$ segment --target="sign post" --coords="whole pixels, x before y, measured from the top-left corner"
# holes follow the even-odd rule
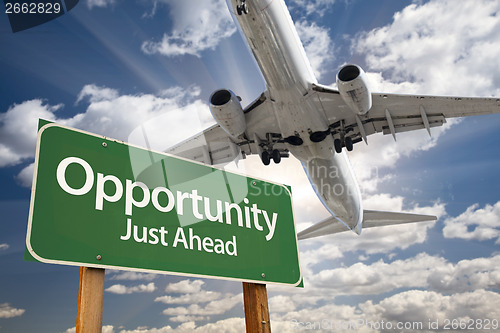
[[[266,284],[261,284],[249,283],[243,282],[243,287],[244,305],[245,315],[246,333],[271,333],[271,326],[269,314]]]
[[[98,268],[80,267],[80,277],[76,326],[76,333],[93,333],[102,331],[103,301],[105,270]]]

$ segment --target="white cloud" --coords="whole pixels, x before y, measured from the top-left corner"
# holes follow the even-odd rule
[[[357,263],[349,267],[345,267],[333,269],[325,269],[306,278],[306,283],[311,284],[311,289],[315,289],[319,294],[326,293],[329,295],[361,295],[380,294],[402,288],[422,288],[428,285],[427,279],[432,268],[445,264],[446,260],[442,258],[430,256],[426,254],[419,254],[416,257],[404,260],[398,260],[388,263],[381,260],[371,264]]]
[[[109,137],[139,145],[144,144],[144,136],[131,136],[134,131],[143,135],[142,124],[148,123],[147,136],[150,149],[161,151],[185,138],[195,134],[205,128],[213,121],[206,103],[196,98],[199,94],[199,88],[181,89],[174,87],[161,92],[157,95],[148,94],[126,95],[120,95],[118,91],[114,89],[92,85],[87,85],[82,88],[77,100],[78,103],[89,103],[86,111],[69,118],[58,117],[56,112],[64,106],[60,105],[50,105],[39,99],[30,100],[12,106],[4,113],[0,115],[0,167],[15,165],[34,159],[38,120],[41,118]],[[16,178],[24,186],[30,187],[34,165],[27,165]],[[176,126],[170,126],[168,131],[164,130],[171,123],[179,124],[190,123],[190,127]]]
[[[115,0],[86,0],[86,2],[88,9],[93,9],[91,8],[98,7],[103,8],[108,6],[109,5],[113,5],[115,2]]]
[[[19,309],[11,307],[10,304],[6,303],[1,303],[0,306],[0,318],[9,318],[18,317],[24,314],[25,310],[23,309]]]
[[[298,34],[304,46],[308,58],[317,78],[319,79],[325,70],[327,64],[334,60],[332,56],[333,52],[333,43],[330,38],[328,29],[321,27],[314,23],[310,23],[306,21],[299,21],[294,24]]]
[[[126,141],[134,129],[148,121],[155,120],[157,133],[147,133],[153,145],[159,142],[163,143],[163,149],[167,148],[169,143],[172,144],[183,137],[197,133],[200,129],[200,115],[209,114],[208,106],[204,102],[194,99],[191,91],[178,89],[162,92],[160,96],[149,94],[127,95],[119,95],[117,91],[109,88],[92,85],[86,85],[78,97],[79,103],[83,100],[89,100],[89,105],[85,113],[79,114],[70,119],[64,120],[67,125],[79,128],[90,129],[93,133],[105,135],[120,140]],[[180,126],[170,127],[167,136],[164,128],[171,123],[185,123],[190,122],[193,126],[188,129]],[[194,88],[194,93],[198,95],[198,90]]]
[[[91,103],[113,100],[119,97],[118,91],[114,89],[104,87],[100,87],[90,84],[83,87],[79,94],[75,103],[77,104],[83,100],[87,98]]]
[[[143,293],[150,293],[156,290],[156,285],[152,282],[146,285],[144,284],[128,287],[124,285],[119,284],[113,285],[105,290],[105,291],[116,294],[122,294]]]
[[[406,94],[410,94],[412,93],[416,94],[423,93],[419,83],[407,81],[399,82],[395,82],[391,80],[384,78],[382,72],[366,72],[367,84],[372,92],[385,92]]]
[[[171,307],[164,310],[163,314],[170,316],[201,316],[220,315],[225,313],[230,310],[235,306],[242,303],[243,299],[242,295],[238,294],[237,295],[227,294],[222,298],[217,300],[211,301],[205,305],[201,306],[197,304],[192,304],[187,307]]]
[[[293,0],[291,4],[292,6],[296,7],[300,10],[306,15],[313,15],[323,16],[328,8],[332,7],[336,0]]]
[[[427,239],[428,230],[434,226],[435,222],[420,222],[418,223],[412,223],[404,225],[397,225],[363,230],[362,235],[356,239],[348,241],[346,236],[346,242],[342,241],[339,245],[346,244],[346,249],[344,250],[351,251],[361,250],[367,254],[384,253],[389,253],[397,249],[404,250],[416,244],[423,244]],[[441,207],[436,207],[437,211],[441,209]],[[352,234],[353,238],[357,235]]]
[[[323,270],[306,280],[307,289],[287,288],[269,286],[270,293],[281,290],[281,294],[269,298],[273,330],[283,332],[297,331],[297,322],[324,323],[358,321],[364,325],[368,322],[424,322],[439,320],[442,328],[444,318],[470,319],[485,318],[498,318],[500,310],[490,306],[500,301],[500,294],[485,289],[498,289],[500,285],[500,255],[489,258],[480,258],[452,263],[441,257],[421,254],[411,258],[387,263],[381,260],[370,264],[357,264],[330,270]],[[193,304],[186,307],[175,307],[166,309],[163,313],[169,316],[171,321],[184,323],[175,328],[168,326],[161,328],[138,328],[134,330],[123,330],[120,332],[141,333],[179,332],[235,332],[244,330],[244,322],[242,318],[228,318],[221,321],[200,326],[195,325],[195,321],[210,320],[210,316],[223,314],[242,301],[242,296],[229,294],[204,306]],[[403,289],[408,289],[382,299],[378,302],[368,301],[352,305],[334,304],[331,299],[339,295],[363,295],[387,293]],[[181,284],[176,284],[171,290],[199,292],[203,284],[188,280]],[[356,332],[373,332],[368,327],[362,326]]]
[[[176,283],[172,283],[168,284],[165,290],[166,292],[177,293],[185,293],[187,294],[200,292],[201,291],[201,287],[203,286],[205,282],[201,280],[183,280],[181,281]]]
[[[457,263],[450,263],[445,258],[422,253],[412,258],[390,262],[380,260],[371,264],[357,263],[348,267],[343,267],[332,269],[321,269],[325,263],[314,271],[308,273],[305,278],[306,290],[292,290],[283,288],[271,287],[270,290],[279,290],[285,293],[292,294],[290,297],[302,305],[306,303],[300,298],[306,295],[310,297],[313,305],[323,300],[327,301],[339,295],[373,295],[392,292],[402,289],[428,289],[439,293],[448,294],[460,293],[483,289],[498,289],[500,285],[500,255],[487,258],[478,258],[470,260],[462,260]],[[273,304],[276,309],[288,306],[289,298],[276,298]]]
[[[32,186],[33,177],[34,169],[34,163],[29,164],[29,165],[22,169],[20,173],[15,177],[19,184],[24,187],[28,187],[28,188]]]
[[[282,313],[294,311],[297,307],[293,298],[289,296],[282,295],[278,295],[270,298],[268,300],[269,307],[269,311],[277,313],[282,312]]]
[[[0,251],[3,250],[7,250],[10,246],[8,244],[4,243],[5,244],[0,244]]]
[[[339,323],[344,322],[355,321],[361,318],[362,316],[356,306],[329,304],[320,306],[308,307],[283,314],[272,314],[271,323],[273,331],[286,332],[315,331],[328,330],[337,331],[336,327],[329,328],[326,324],[331,321]],[[360,329],[353,329],[352,332],[368,332],[362,328]],[[337,330],[341,332],[346,332],[349,330]]]
[[[404,157],[408,157],[418,152],[427,151],[436,146],[440,137],[446,133],[452,126],[461,121],[458,119],[449,119],[445,125],[431,130],[432,136],[431,138],[425,130],[416,131],[397,134],[397,142],[389,135],[384,135],[378,134],[368,137],[369,146],[361,143],[356,146],[353,152],[348,155],[350,159],[361,187],[365,194],[374,193],[381,182],[390,179],[390,174],[386,174],[390,169],[394,168],[399,160]]]
[[[455,264],[447,264],[436,267],[430,274],[428,278],[429,287],[434,290],[447,293],[470,291],[477,289],[498,289],[500,286],[500,254],[490,258],[478,258],[470,260],[463,260]]]
[[[443,328],[446,319],[465,320],[483,318],[495,319],[499,317],[499,310],[490,304],[497,304],[500,300],[500,295],[494,292],[482,290],[451,295],[445,295],[431,291],[410,290],[393,295],[377,302],[369,301],[352,306],[346,305],[329,304],[301,309],[284,313],[271,312],[271,321],[272,331],[281,332],[288,332],[326,330],[345,332],[353,331],[362,333],[375,332],[385,332],[385,330],[374,329],[372,325],[379,325],[383,322],[394,327],[399,324],[412,326],[416,329],[407,328],[404,332],[447,332]],[[178,332],[240,332],[245,330],[243,318],[229,318],[216,322],[197,327],[192,323],[186,323],[174,329],[170,327],[125,331],[121,333],[155,333]],[[439,329],[429,329],[429,322],[439,322]],[[386,331],[404,331],[395,329]]]
[[[393,82],[408,86],[408,81],[421,93],[461,95],[472,96],[499,95],[500,72],[495,62],[500,51],[500,36],[497,32],[500,28],[500,5],[499,1],[481,0],[463,0],[458,7],[454,1],[445,0],[443,1],[431,1],[421,4],[420,2],[414,3],[394,15],[392,24],[361,34],[354,46],[355,52],[365,55],[370,71],[381,71]]]
[[[10,166],[18,164],[27,159],[33,158],[37,132],[38,119],[41,118],[48,120],[52,120],[56,119],[55,112],[62,108],[62,104],[52,106],[39,99],[35,99],[12,105],[5,113],[0,113],[0,167]]]
[[[204,303],[216,300],[221,297],[221,293],[213,291],[200,290],[194,293],[189,293],[178,296],[170,296],[168,295],[156,298],[154,302],[162,302],[166,304],[187,304],[200,303]]]
[[[113,280],[127,280],[131,281],[140,280],[150,281],[156,279],[158,275],[154,274],[129,271],[115,271],[110,274],[114,274],[108,279]],[[107,272],[109,271],[108,269]]]
[[[303,272],[306,276],[311,273],[310,269],[315,265],[321,263],[325,264],[334,260],[339,259],[353,254],[360,255],[360,254],[371,255],[381,253],[388,254],[396,250],[404,250],[416,244],[423,244],[427,239],[428,231],[434,227],[435,222],[420,222],[403,225],[388,226],[379,228],[365,229],[364,228],[360,236],[348,231],[340,234],[330,235],[309,240],[301,241],[301,245],[309,247],[300,251],[300,256]],[[365,201],[365,208],[368,209],[374,207],[380,210],[399,211],[406,211],[419,214],[434,215],[439,217],[445,214],[444,204],[438,202],[432,206],[424,207],[415,206],[410,210],[403,209],[403,197],[392,197],[386,194],[381,194],[368,197]],[[372,205],[377,202],[380,204]]]
[[[439,323],[439,331],[447,331],[443,329],[446,319],[451,321],[452,319],[467,321],[470,319],[486,318],[493,319],[499,318],[500,314],[498,307],[493,307],[490,305],[500,303],[500,294],[490,291],[478,290],[471,292],[456,294],[449,296],[430,291],[413,290],[394,295],[383,300],[376,304],[371,301],[359,305],[360,308],[367,320],[373,320],[389,322],[421,322],[428,333],[438,331],[434,329],[429,329],[429,320],[432,322],[438,321]],[[422,332],[422,328],[405,330],[405,332]]]
[[[450,294],[469,292],[485,289],[497,290],[500,286],[500,254],[489,258],[478,258],[470,260],[462,260],[457,263],[452,263],[442,257],[422,253],[411,258],[389,262],[382,260],[371,263],[357,263],[350,266],[331,269],[327,261],[322,260],[305,274],[305,289],[294,289],[276,286],[268,286],[271,294],[278,292],[281,294],[270,299],[270,307],[273,313],[280,313],[298,311],[302,309],[312,309],[320,304],[329,303],[337,296],[370,295],[377,295],[411,289],[431,290],[437,293]]]
[[[294,332],[307,330],[308,326],[341,332],[353,331],[364,333],[384,330],[373,330],[370,325],[378,325],[382,322],[394,325],[398,323],[413,325],[416,329],[409,329],[404,332],[432,332],[443,331],[444,319],[450,319],[467,320],[481,318],[497,319],[500,315],[500,310],[490,305],[499,303],[500,297],[498,293],[482,290],[451,295],[446,295],[433,291],[409,290],[384,298],[378,302],[368,301],[355,305],[338,305],[333,303],[319,306],[307,306],[301,309],[284,313],[272,312],[271,317],[272,330],[279,332]],[[197,327],[194,322],[186,322],[175,328],[168,326],[160,328],[138,328],[134,330],[122,330],[121,333],[134,333],[207,332],[240,332],[245,330],[244,318],[229,318]],[[439,329],[429,329],[429,322],[439,321]],[[346,325],[351,325],[351,329],[341,330]]]
[[[493,239],[497,239],[496,243],[500,244],[500,201],[493,205],[487,205],[483,208],[479,208],[478,204],[468,207],[466,211],[457,217],[451,217],[445,220],[445,226],[443,229],[443,234],[445,238],[456,238],[481,241]]]
[[[213,323],[209,323],[202,326],[196,326],[195,321],[186,322],[174,328],[170,326],[166,326],[161,328],[139,328],[132,330],[121,330],[120,333],[189,333],[216,333],[220,332],[229,333],[239,333],[245,331],[245,322],[243,318],[227,318]]]
[[[163,314],[170,316],[170,320],[177,322],[209,320],[211,315],[221,315],[232,309],[233,307],[242,302],[242,296],[239,294],[235,295],[231,294],[223,294],[219,292],[202,290],[202,286],[204,285],[204,281],[200,280],[183,280],[179,282],[167,285],[165,291],[169,293],[176,293],[182,295],[176,296],[167,295],[155,298],[155,302],[162,302],[166,304],[189,304],[189,306],[170,307],[164,310]],[[204,305],[199,305],[202,303],[207,303]]]
[[[114,333],[114,327],[111,325],[104,325],[102,328],[102,333]],[[74,327],[72,328],[68,329],[64,332],[67,333],[76,333],[76,327]]]
[[[212,1],[206,1],[186,0],[182,1],[168,0],[161,1],[169,5],[171,19],[173,20],[173,30],[170,34],[165,33],[160,41],[147,41],[142,44],[142,51],[148,54],[153,54],[157,53],[168,56],[192,55],[200,57],[200,53],[205,50],[214,49],[219,44],[220,40],[230,37],[236,30],[235,26],[224,1],[220,0]]]
[[[170,320],[174,322],[190,322],[201,321],[205,321],[210,319],[210,317],[199,316],[185,315],[179,315],[177,316],[171,317]]]
[[[425,326],[430,321],[439,320],[441,330],[445,319],[457,319],[498,318],[500,310],[490,305],[499,303],[500,294],[485,289],[498,290],[500,284],[499,255],[488,258],[480,258],[452,263],[441,257],[421,254],[405,260],[398,260],[387,263],[382,260],[369,264],[358,263],[350,266],[323,270],[305,279],[306,290],[270,286],[270,292],[280,291],[289,295],[275,296],[269,299],[273,329],[282,332],[292,332],[310,325],[320,325],[315,328],[352,323],[362,323],[356,327],[356,332],[374,332],[367,324],[371,322],[391,322],[395,325],[399,322],[422,322]],[[342,305],[332,301],[336,296],[364,295],[392,293],[402,289],[401,291],[382,299],[377,303],[371,300],[352,305]],[[426,332],[434,332],[439,330],[429,330]]]
[[[114,333],[114,327],[111,325],[104,325],[102,328],[102,333]]]

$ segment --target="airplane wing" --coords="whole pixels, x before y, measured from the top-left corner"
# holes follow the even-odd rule
[[[213,165],[232,162],[237,157],[244,157],[251,154],[259,154],[266,145],[273,143],[273,149],[278,149],[283,156],[288,156],[288,151],[282,139],[272,106],[265,93],[262,95],[243,110],[244,112],[247,129],[243,137],[236,139],[227,134],[218,124],[213,125],[202,132],[167,149],[166,152],[178,156],[207,164]]]
[[[363,229],[377,227],[409,223],[418,222],[426,222],[433,221],[437,219],[435,216],[404,213],[386,212],[382,211],[364,210],[363,213],[363,221],[362,223]],[[298,233],[298,240],[306,239],[331,234],[343,232],[349,230],[344,224],[332,216]]]
[[[500,113],[500,98],[474,98],[392,94],[372,93],[372,108],[365,115],[359,116],[353,113],[345,103],[337,90],[326,86],[315,85],[313,88],[316,93],[311,96],[318,108],[324,112],[326,117],[330,122],[330,128],[333,135],[338,134],[343,126],[346,136],[350,137],[354,143],[362,141],[367,142],[367,136],[375,133],[392,134],[395,139],[397,133],[426,128],[430,135],[430,128],[443,125],[448,118]]]
[[[243,142],[239,142],[229,137],[225,131],[217,124],[215,124],[198,134],[167,149],[165,152],[178,156],[203,163],[211,165],[231,162],[242,153],[246,153],[249,149]]]
[[[430,128],[440,126],[446,123],[447,118],[500,113],[500,98],[478,98],[372,93],[372,108],[364,115],[359,116],[351,111],[337,90],[327,86],[313,85],[313,91],[308,96],[325,116],[330,123],[330,130],[334,137],[340,137],[342,128],[346,137],[350,137],[353,143],[364,141],[368,143],[367,136],[377,133],[390,134],[396,139],[396,133],[424,129],[430,133]],[[284,156],[288,156],[289,152],[284,143],[273,110],[273,106],[264,92],[260,97],[246,107],[244,111],[247,128],[244,136],[237,139],[232,138],[218,125],[214,125],[200,133],[167,149],[166,152],[193,160],[212,165],[231,162],[239,156],[244,157],[251,154],[259,154],[270,145]]]

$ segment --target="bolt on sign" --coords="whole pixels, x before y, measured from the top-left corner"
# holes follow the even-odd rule
[[[39,129],[26,246],[27,250],[35,261],[59,264],[229,279],[251,282],[299,285],[301,278],[290,191],[288,187],[241,175],[169,155],[144,149],[115,140],[48,122]]]

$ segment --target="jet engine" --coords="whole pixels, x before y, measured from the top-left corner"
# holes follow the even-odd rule
[[[224,131],[232,137],[237,138],[245,132],[246,128],[246,122],[242,106],[241,106],[239,97],[235,95],[232,91],[225,89],[214,91],[210,98],[210,110],[214,118]]]
[[[339,92],[344,101],[353,112],[359,115],[364,115],[369,111],[372,105],[372,97],[366,83],[366,76],[364,71],[357,65],[347,65],[342,67],[337,76],[337,83]]]

